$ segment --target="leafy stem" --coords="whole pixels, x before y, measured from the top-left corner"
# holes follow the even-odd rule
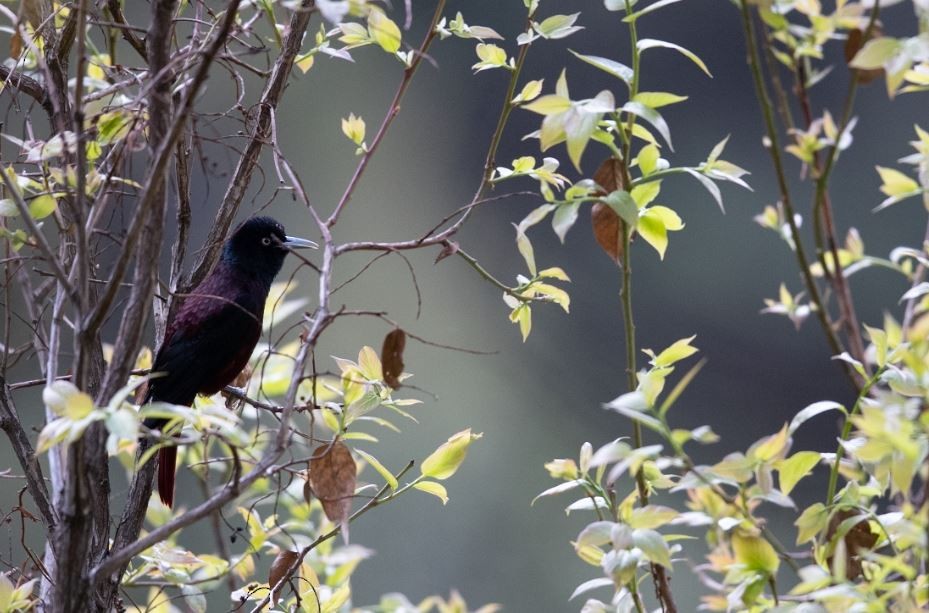
[[[747,0],[739,0],[749,64],[758,100],[761,107],[767,137],[770,142],[767,147],[771,156],[781,197],[791,235],[795,246],[794,251],[810,298],[815,305],[815,311],[831,350],[836,354],[842,353],[841,344],[832,326],[828,313],[825,309],[819,288],[813,277],[796,220],[795,211],[788,186],[781,153],[781,148],[775,122],[772,103],[765,84],[758,52],[755,32]],[[846,368],[845,370],[856,389],[860,389],[860,383],[853,370]]]
[[[844,454],[844,449],[843,444],[849,437],[853,423],[851,418],[860,412],[861,404],[872,388],[879,380],[885,369],[879,369],[876,373],[867,380],[861,390],[852,409],[846,417],[844,422],[839,444],[838,444],[833,464],[831,468],[827,490],[826,504],[830,506],[833,502],[837,487],[838,476],[841,460]]]

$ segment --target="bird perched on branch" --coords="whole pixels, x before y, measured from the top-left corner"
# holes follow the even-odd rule
[[[242,223],[225,243],[220,260],[207,277],[187,295],[169,321],[163,341],[154,361],[152,372],[158,374],[150,380],[146,402],[158,401],[190,406],[198,394],[210,395],[218,392],[233,381],[246,365],[261,335],[264,308],[271,284],[281,269],[287,253],[294,248],[316,248],[317,244],[309,240],[287,236],[282,225],[270,217],[254,217]],[[158,451],[158,490],[162,500],[169,508],[173,503],[177,447],[167,445]],[[167,422],[163,419],[148,419],[145,426],[161,429]]]

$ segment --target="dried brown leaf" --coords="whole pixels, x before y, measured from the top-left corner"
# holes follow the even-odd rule
[[[615,262],[620,263],[622,258],[622,242],[623,222],[615,212],[608,206],[602,203],[595,203],[591,210],[591,218],[594,236],[597,242],[601,247]],[[600,188],[598,195],[605,195],[623,188],[622,170],[621,161],[611,157],[605,160],[594,174],[593,179]]]
[[[336,524],[342,524],[347,520],[350,514],[356,481],[356,465],[348,447],[338,440],[332,445],[321,445],[314,452],[310,465],[310,483],[313,493],[320,501],[327,517]]]
[[[594,236],[597,242],[606,253],[617,263],[621,262],[623,244],[620,239],[623,223],[617,214],[609,207],[601,203],[595,203],[591,210],[591,218]]]
[[[398,378],[402,373],[404,368],[403,353],[405,348],[406,336],[404,331],[400,328],[396,328],[386,335],[382,347],[381,358],[384,380],[392,389],[397,389],[402,385]]]
[[[312,503],[313,496],[313,492],[311,484],[309,477],[309,472],[310,464],[308,461],[307,468],[307,477],[304,484],[303,493],[304,498],[308,506]]]
[[[862,569],[861,560],[864,553],[871,550],[878,541],[878,535],[872,532],[868,521],[863,519],[848,531],[844,537],[847,554],[846,559],[846,578],[851,581],[855,580],[861,575]],[[832,539],[842,522],[851,517],[855,516],[857,512],[846,508],[835,513],[830,521],[827,533],[827,540]],[[828,559],[828,564],[832,568],[833,558],[831,555]]]
[[[269,578],[268,582],[271,590],[275,590],[275,587],[286,575],[288,571],[298,558],[299,554],[293,551],[286,551],[282,550],[277,555],[272,563],[269,573]],[[281,590],[276,590],[279,594]]]

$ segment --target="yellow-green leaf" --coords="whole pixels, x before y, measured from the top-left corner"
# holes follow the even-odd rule
[[[788,458],[779,462],[777,468],[778,469],[780,490],[785,494],[789,494],[799,480],[810,474],[813,468],[819,463],[821,456],[820,452],[808,451],[801,451]]]
[[[634,98],[634,100],[652,108],[658,108],[687,100],[688,96],[683,96],[667,92],[639,92]]]
[[[28,205],[30,216],[36,220],[40,220],[52,214],[57,208],[57,202],[55,198],[48,194],[43,194],[31,200]]]
[[[891,196],[898,196],[914,192],[919,190],[919,185],[914,179],[895,169],[877,166],[876,168],[882,181],[881,191],[886,195]]]
[[[779,432],[763,439],[754,445],[752,450],[749,455],[757,461],[767,462],[773,459],[782,453],[787,446],[789,440],[789,436],[787,424],[785,424]]]
[[[385,468],[375,457],[368,453],[356,448],[355,453],[359,455],[381,475],[392,490],[396,490],[398,486],[398,481],[390,471]]]
[[[696,335],[690,337],[678,340],[655,357],[650,363],[656,367],[661,367],[670,366],[696,353],[699,350],[689,344],[694,340]]]
[[[439,483],[430,481],[421,481],[414,484],[413,487],[417,489],[435,496],[441,500],[443,505],[447,504],[448,500],[447,489]]]
[[[368,17],[368,31],[372,39],[388,53],[395,53],[400,49],[401,43],[401,33],[399,27],[379,9],[371,8]]]
[[[780,561],[776,551],[766,540],[759,536],[744,534],[737,532],[732,535],[733,550],[737,562],[744,565],[750,570],[762,572],[771,576],[775,575],[779,567]]]
[[[442,480],[449,478],[456,472],[466,457],[468,448],[473,441],[481,438],[482,434],[472,434],[470,427],[452,436],[429,456],[423,462],[421,466],[421,474],[426,477]]]

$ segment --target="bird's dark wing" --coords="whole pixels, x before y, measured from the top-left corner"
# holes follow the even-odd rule
[[[198,393],[213,394],[231,382],[246,364],[260,336],[261,326],[258,317],[237,304],[213,298],[199,297],[188,298],[170,327],[164,343],[157,355],[152,369],[153,373],[164,373],[150,381],[149,399],[177,404],[190,405]]]

